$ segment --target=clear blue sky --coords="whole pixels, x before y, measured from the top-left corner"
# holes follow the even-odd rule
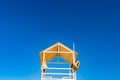
[[[74,42],[76,46],[76,50],[79,54],[78,59],[82,62],[78,71],[78,80],[120,80],[120,8],[119,1],[112,0],[71,0],[16,0],[0,0],[0,80],[40,80],[40,69],[39,52],[42,50],[59,41],[68,46],[72,49],[72,42]]]

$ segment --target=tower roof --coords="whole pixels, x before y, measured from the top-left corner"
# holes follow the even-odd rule
[[[77,52],[74,51],[69,48],[63,44],[59,42],[57,42],[57,43],[40,52],[40,60],[42,65],[42,61],[43,62],[47,62],[53,59],[58,56],[59,56],[69,63],[72,64],[73,62],[73,58],[75,62],[77,56]],[[74,52],[74,55],[75,53],[74,58],[72,57]],[[43,58],[45,58],[44,61],[43,60]]]

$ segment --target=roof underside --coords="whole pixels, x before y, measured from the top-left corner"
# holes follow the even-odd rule
[[[75,62],[77,55],[77,53],[72,50],[61,43],[59,42],[55,44],[54,45],[49,47],[49,48],[46,49],[41,52],[40,53],[40,57],[41,65],[43,62],[47,62],[53,59],[58,56],[59,56],[69,63],[72,64],[74,59]],[[74,56],[73,58],[73,54],[74,52]],[[44,59],[43,60],[43,58],[44,58]]]

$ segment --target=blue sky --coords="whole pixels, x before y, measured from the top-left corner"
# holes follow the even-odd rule
[[[59,41],[72,49],[72,43],[74,42],[76,46],[76,50],[79,54],[78,58],[81,62],[80,68],[78,70],[78,80],[120,80],[120,24],[120,8],[119,1],[111,0],[0,0],[0,80],[40,80],[40,63],[39,52],[42,50]]]

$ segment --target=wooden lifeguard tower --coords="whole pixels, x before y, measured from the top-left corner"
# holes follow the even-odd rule
[[[63,44],[59,42],[55,44],[44,50],[40,52],[40,56],[41,68],[41,80],[76,80],[76,72],[80,64],[80,61],[76,61],[76,58],[78,54],[73,50],[71,50],[71,49],[67,47]],[[59,58],[63,59],[66,62],[61,62],[61,60]],[[53,59],[57,58],[59,59],[55,60]],[[52,59],[54,62],[51,62]],[[70,66],[66,66],[66,64],[68,65]]]

